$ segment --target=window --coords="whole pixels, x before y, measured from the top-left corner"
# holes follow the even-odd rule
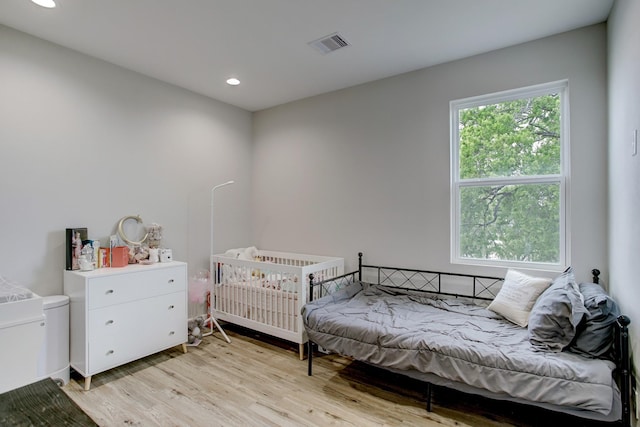
[[[562,81],[450,102],[451,122],[451,205],[452,215],[451,246],[453,263],[518,266],[559,270],[569,263],[569,228],[567,222],[569,178],[568,109],[568,81]]]

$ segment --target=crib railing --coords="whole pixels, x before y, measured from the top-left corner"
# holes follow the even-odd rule
[[[298,332],[297,311],[298,292],[288,292],[263,286],[258,279],[250,282],[233,282],[223,283],[217,286],[215,292],[215,310],[262,324],[293,332]]]

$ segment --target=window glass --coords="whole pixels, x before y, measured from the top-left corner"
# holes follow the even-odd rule
[[[452,134],[452,261],[463,263],[482,263],[508,266],[525,264],[561,267],[567,264],[568,250],[566,246],[568,229],[565,216],[568,187],[567,137],[568,119],[566,100],[567,82],[549,84],[451,102]]]

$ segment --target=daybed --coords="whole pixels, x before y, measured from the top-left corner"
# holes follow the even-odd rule
[[[495,312],[510,290],[523,291],[532,287],[517,287],[530,282],[514,283],[508,271],[506,279],[367,265],[362,265],[362,254],[359,254],[359,269],[328,281],[316,282],[310,279],[310,295],[319,295],[318,289],[341,289],[303,305],[302,316],[309,339],[308,375],[312,374],[313,345],[426,382],[427,410],[431,410],[432,385],[443,386],[498,399],[520,402],[595,420],[618,421],[625,426],[630,425],[628,318],[618,314],[615,304],[597,284],[599,271],[594,270],[594,283],[576,285],[572,283],[573,273],[569,270],[543,286],[526,309],[524,319],[518,311],[505,312],[510,320]],[[556,325],[564,323],[553,316],[566,317],[564,324],[574,331],[568,335]],[[525,326],[515,324],[524,320]]]

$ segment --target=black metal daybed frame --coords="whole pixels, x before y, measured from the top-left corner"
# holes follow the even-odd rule
[[[358,255],[358,270],[315,283],[313,273],[309,277],[309,300],[313,302],[314,296],[320,297],[326,294],[331,285],[352,283],[357,280],[362,282],[363,269],[370,269],[377,270],[377,284],[393,283],[394,287],[457,297],[465,297],[491,301],[496,295],[493,290],[494,286],[503,282],[504,278],[476,275],[439,272],[425,270],[369,265],[363,265],[362,260],[363,255],[361,251]],[[616,323],[614,343],[614,359],[620,393],[622,415],[619,421],[623,427],[629,427],[631,423],[631,366],[629,350],[629,338],[628,327],[630,320],[626,315],[620,315],[617,319]],[[472,281],[472,295],[445,292],[442,288],[442,277],[466,278]],[[307,343],[308,355],[308,375],[312,376],[313,350],[314,343],[309,339]],[[432,384],[426,380],[426,410],[431,413]],[[599,269],[592,269],[593,283],[599,283]],[[393,281],[399,277],[402,283],[400,287]],[[416,286],[416,281],[421,283]],[[315,287],[321,287],[314,291]]]

